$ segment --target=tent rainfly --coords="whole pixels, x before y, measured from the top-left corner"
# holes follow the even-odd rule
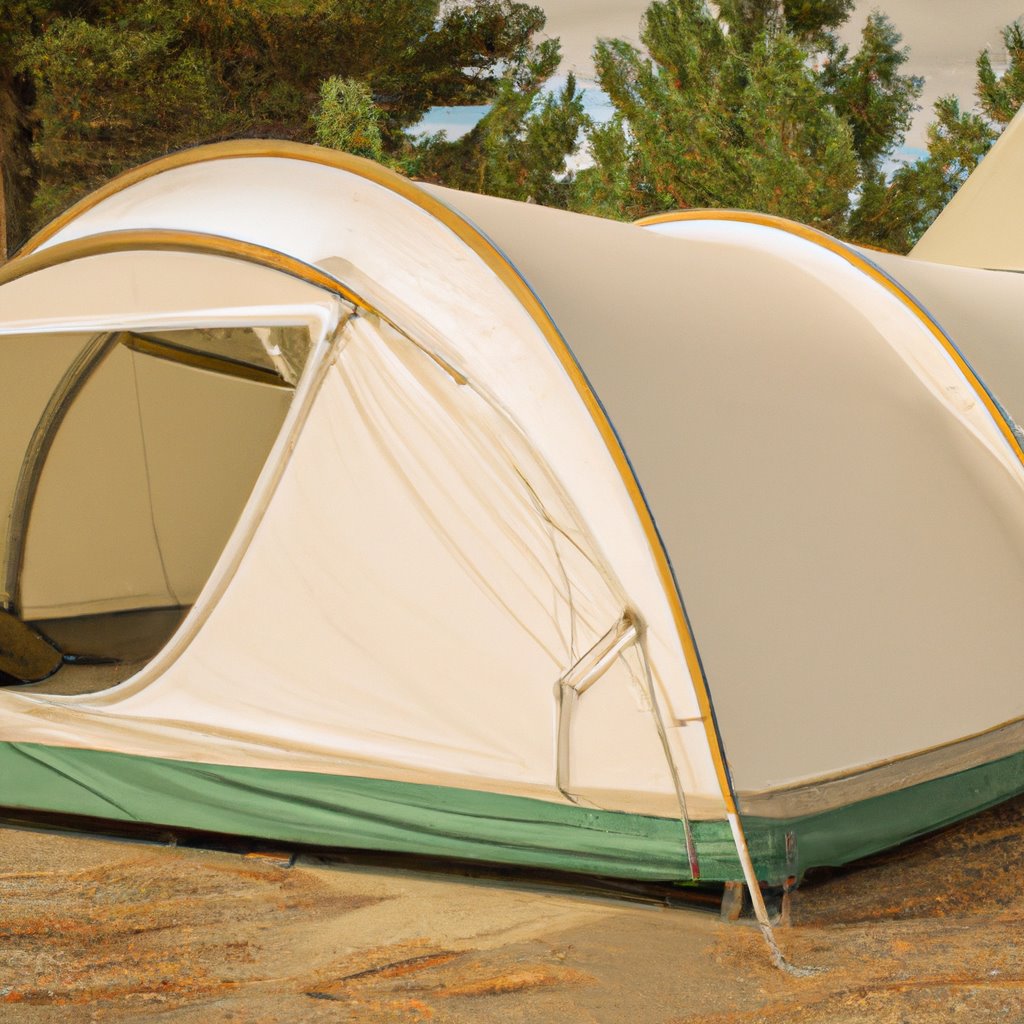
[[[975,812],[1024,789],[1024,458],[1014,416],[1024,415],[1024,352],[1017,331],[1024,278],[861,252],[807,228],[745,213],[681,214],[638,227],[420,185],[346,154],[284,143],[234,142],[180,153],[121,176],[53,223],[0,272],[2,644],[0,707],[0,802],[6,816],[57,813],[353,848],[405,851],[633,878],[745,882],[784,885],[816,865],[844,863]]]

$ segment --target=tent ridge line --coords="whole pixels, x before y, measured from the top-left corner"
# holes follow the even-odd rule
[[[283,140],[240,139],[195,146],[156,158],[118,175],[74,204],[43,227],[21,246],[9,262],[13,262],[32,254],[72,222],[107,199],[132,186],[166,171],[224,159],[251,158],[288,158],[329,166],[354,173],[399,193],[419,206],[424,206],[418,197],[425,197],[442,206],[441,202],[428,196],[416,183],[373,161],[347,153],[313,145]]]

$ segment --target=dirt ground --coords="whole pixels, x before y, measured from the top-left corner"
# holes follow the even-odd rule
[[[0,830],[0,1022],[22,1024],[80,1021],[269,1024],[436,1021],[463,1024],[582,1022],[646,1024],[752,1024],[756,1022],[902,1024],[1024,1022],[1024,801],[1016,801],[967,823],[851,869],[812,881],[794,895],[791,926],[777,930],[786,955],[797,965],[820,969],[810,977],[794,978],[771,967],[758,933],[750,922],[722,923],[714,910],[646,905],[544,886],[532,879],[483,880],[406,867],[326,862],[305,853],[295,863],[220,851],[7,829]]]

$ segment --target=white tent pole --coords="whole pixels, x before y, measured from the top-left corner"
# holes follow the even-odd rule
[[[701,877],[698,856],[690,822],[685,793],[679,769],[674,758],[657,695],[648,653],[646,629],[641,633],[639,640],[639,649],[643,667],[647,692],[659,738],[670,770],[680,812],[688,860],[692,879],[696,881]]]
[[[783,955],[775,938],[758,881],[743,829],[737,813],[731,812],[727,815],[756,917],[762,934],[769,948],[773,964],[778,968],[794,976],[803,977],[817,973],[814,969],[796,967],[788,962]]]

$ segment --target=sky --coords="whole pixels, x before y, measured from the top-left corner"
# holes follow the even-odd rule
[[[860,31],[870,11],[878,8],[889,16],[910,48],[910,58],[904,70],[926,78],[920,106],[901,155],[908,160],[923,154],[926,130],[936,98],[951,93],[958,95],[964,108],[974,105],[975,61],[980,50],[989,48],[996,68],[1006,58],[999,33],[1003,26],[1024,14],[1024,0],[860,0],[842,38],[854,49],[857,45]],[[573,71],[587,91],[586,106],[590,115],[601,120],[611,108],[596,86],[591,55],[595,41],[601,37],[621,37],[638,44],[640,19],[650,0],[533,0],[547,12],[546,34],[560,39],[564,56],[560,75]],[[428,130],[444,129],[453,137],[470,128],[485,111],[486,107],[437,109],[423,123]]]

